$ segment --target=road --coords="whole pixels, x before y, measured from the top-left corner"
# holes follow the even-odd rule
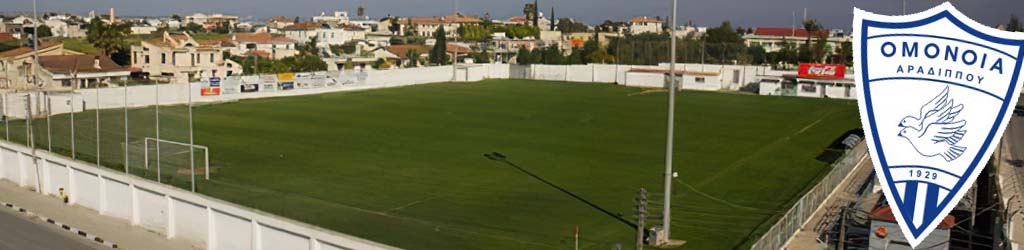
[[[65,231],[59,229],[54,226],[28,217],[18,213],[6,207],[0,207],[0,250],[85,250],[102,249],[101,245],[94,243]]]

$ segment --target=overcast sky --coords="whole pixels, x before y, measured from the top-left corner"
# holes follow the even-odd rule
[[[401,16],[421,16],[450,14],[455,7],[454,0],[220,0],[38,0],[39,11],[67,11],[85,14],[92,9],[105,14],[110,7],[116,8],[117,14],[130,16],[184,14],[199,12],[210,13],[223,13],[262,19],[274,15],[311,17],[325,11],[342,10],[354,14],[356,6],[363,5],[370,16],[379,17],[390,14]],[[731,20],[736,27],[766,26],[789,27],[795,11],[799,21],[806,7],[808,18],[818,20],[828,28],[850,29],[852,19],[852,7],[857,7],[878,13],[897,14],[902,12],[902,2],[898,0],[679,0],[680,25],[690,20],[699,26],[710,26],[718,24],[725,20]],[[548,12],[554,6],[556,17],[572,17],[592,25],[607,20],[624,20],[631,16],[667,16],[671,14],[671,0],[539,0],[542,12]],[[955,0],[954,5],[975,20],[990,25],[1006,23],[1011,14],[1024,15],[1024,0]],[[459,0],[459,8],[461,13],[482,15],[489,12],[493,17],[502,19],[515,15],[521,15],[523,4],[530,0]],[[31,10],[32,0],[0,0],[0,11]],[[942,3],[937,0],[907,0],[908,12],[919,11]]]

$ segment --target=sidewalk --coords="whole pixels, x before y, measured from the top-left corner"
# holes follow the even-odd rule
[[[169,240],[165,236],[137,227],[132,227],[129,221],[99,215],[96,211],[81,207],[65,205],[55,197],[46,196],[17,186],[9,181],[0,181],[0,202],[10,203],[42,216],[47,217],[59,222],[82,230],[117,244],[119,249],[176,250],[199,249],[184,241],[178,240]]]
[[[784,247],[786,249],[825,249],[825,246],[818,242],[819,233],[816,227],[820,226],[821,221],[827,217],[834,216],[834,208],[841,202],[848,202],[857,199],[856,195],[849,193],[851,191],[855,191],[854,188],[863,184],[870,177],[873,170],[873,164],[870,158],[866,158],[857,165],[836,189],[826,200],[824,205],[820,206],[811,217],[791,239]]]

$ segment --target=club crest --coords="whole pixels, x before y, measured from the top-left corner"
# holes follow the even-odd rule
[[[958,11],[948,2],[923,12],[904,16],[886,16],[855,9],[853,26],[855,66],[860,112],[875,170],[884,192],[904,235],[915,248],[958,203],[983,169],[1001,138],[1020,93],[1021,80],[1019,76],[1024,43],[1024,34],[1000,31],[975,22]]]

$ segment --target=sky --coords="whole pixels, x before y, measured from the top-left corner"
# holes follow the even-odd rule
[[[336,10],[349,11],[353,16],[358,5],[364,6],[368,16],[379,17],[390,15],[405,16],[426,16],[451,14],[455,8],[454,0],[205,0],[38,0],[39,11],[71,12],[84,14],[91,10],[104,14],[113,6],[119,16],[167,16],[171,14],[212,13],[223,13],[261,20],[274,15],[309,17]],[[850,29],[852,20],[852,9],[856,7],[882,14],[902,14],[903,2],[899,0],[679,0],[679,25],[691,21],[698,26],[717,26],[723,21],[730,20],[734,26],[751,27],[790,27],[796,13],[796,20],[802,20],[805,7],[808,19],[815,19],[828,28]],[[594,25],[606,20],[625,20],[632,16],[671,16],[671,0],[539,0],[540,8],[548,17],[553,6],[557,17],[569,17]],[[990,26],[1007,23],[1011,14],[1024,15],[1024,0],[952,0],[954,5],[973,19]],[[523,5],[533,0],[459,0],[459,13],[482,15],[489,12],[493,18],[500,19],[522,14]],[[0,11],[31,11],[32,0],[0,0]],[[908,13],[920,11],[942,3],[938,0],[906,0]]]

